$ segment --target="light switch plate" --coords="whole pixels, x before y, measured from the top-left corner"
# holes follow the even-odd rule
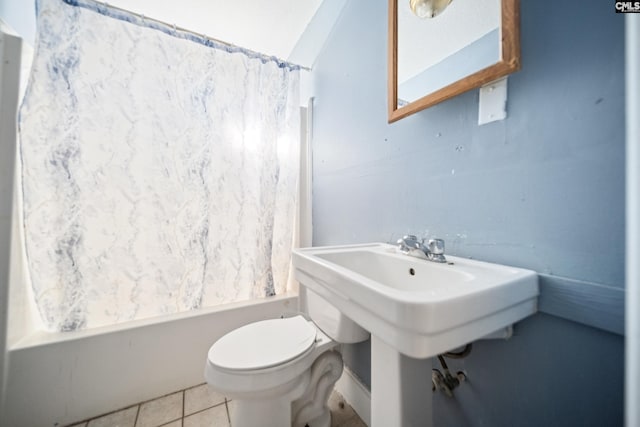
[[[507,77],[505,77],[488,84],[480,88],[479,95],[479,111],[478,124],[481,125],[495,121],[505,119],[507,116],[506,106],[507,102]]]

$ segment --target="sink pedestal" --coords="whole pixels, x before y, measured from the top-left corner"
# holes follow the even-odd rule
[[[376,336],[371,334],[371,419],[372,427],[387,427],[392,426],[415,427],[432,427],[432,370],[430,359],[414,359],[402,354]]]

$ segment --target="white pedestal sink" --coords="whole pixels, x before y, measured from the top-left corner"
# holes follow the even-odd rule
[[[358,245],[294,249],[293,262],[296,277],[304,288],[324,298],[343,314],[371,333],[371,377],[371,418],[373,427],[406,426],[431,426],[431,365],[424,360],[464,345],[514,323],[536,312],[538,291],[536,272],[517,268],[448,256],[448,263],[437,263],[401,254],[395,246],[379,243]]]

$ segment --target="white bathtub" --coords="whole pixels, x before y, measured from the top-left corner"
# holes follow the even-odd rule
[[[207,351],[213,342],[227,332],[249,322],[275,317],[283,313],[297,310],[297,296],[287,295],[205,309],[158,318],[129,322],[118,325],[84,331],[60,333],[35,332],[17,342],[9,348],[5,410],[0,418],[0,427],[47,427],[62,426],[204,382],[203,373]]]

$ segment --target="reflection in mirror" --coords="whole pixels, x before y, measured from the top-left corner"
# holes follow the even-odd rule
[[[421,19],[413,13],[408,0],[390,0],[389,91],[389,123],[454,96],[497,79],[519,69],[518,0],[453,0],[432,19]]]
[[[421,19],[412,13],[409,7],[400,7],[398,12],[398,105],[405,105],[477,71],[492,65],[500,60],[500,0],[455,0],[443,13],[432,19]]]

